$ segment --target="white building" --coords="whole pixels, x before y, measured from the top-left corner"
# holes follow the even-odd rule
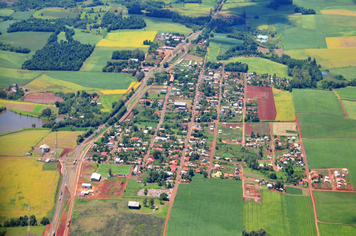
[[[93,173],[91,176],[91,181],[100,181],[101,179],[101,175],[97,173]]]

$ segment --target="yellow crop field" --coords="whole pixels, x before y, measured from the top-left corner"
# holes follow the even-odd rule
[[[321,13],[324,14],[337,15],[352,16],[356,16],[356,11],[345,10],[341,10],[336,9],[332,10],[321,10]]]
[[[133,87],[134,87],[134,91],[135,90],[140,86],[141,82],[131,82],[130,87],[129,85],[128,89],[124,89],[108,90],[101,90],[100,92],[105,95],[123,94],[124,94]]]
[[[273,88],[273,92],[274,98],[277,114],[275,120],[280,121],[295,121],[295,107],[293,101],[292,93],[285,91]]]
[[[50,130],[44,129],[42,130],[29,130],[13,133],[6,135],[0,136],[0,155],[3,156],[25,156],[25,154],[31,150],[31,147],[35,146],[38,142],[50,132]]]
[[[345,48],[356,47],[356,38],[355,36],[352,36],[348,37],[326,37],[327,47],[329,49]]]
[[[354,48],[349,48],[327,49],[305,49],[306,52],[312,56],[310,57],[318,56],[316,57],[320,57],[325,61],[316,61],[321,64],[321,66],[328,68],[336,68],[341,67],[356,66],[356,47]]]
[[[28,205],[29,199],[31,206],[31,215],[33,214],[39,220],[49,212],[54,206],[54,198],[59,178],[59,171],[42,171],[42,166],[47,163],[37,162],[37,160],[32,158],[5,158],[0,158],[0,221],[3,221],[9,218],[23,216],[28,214]]]
[[[77,136],[82,134],[84,132],[82,131],[58,131],[57,134],[57,140],[58,140],[57,144],[58,148],[67,148],[74,149],[77,144],[76,143]],[[51,149],[55,147],[55,142],[56,132],[51,132],[43,139],[45,144],[49,145]],[[42,145],[42,142],[40,142],[36,145],[38,146]]]
[[[149,40],[153,41],[157,32],[158,31],[119,31],[121,32],[109,33],[106,37],[106,38],[101,40],[96,46],[101,47],[149,47],[149,45],[143,45],[143,41],[145,40]]]

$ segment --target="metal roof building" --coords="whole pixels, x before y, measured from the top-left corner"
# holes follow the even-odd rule
[[[101,179],[101,175],[97,173],[93,173],[91,176],[91,181],[100,181]]]
[[[140,208],[140,203],[138,202],[133,201],[129,201],[128,203],[128,207],[131,208]]]

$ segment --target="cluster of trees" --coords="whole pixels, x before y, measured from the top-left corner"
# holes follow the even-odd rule
[[[208,61],[206,64],[206,68],[214,69],[218,69],[218,68],[223,66],[223,63],[218,62]]]
[[[159,186],[163,186],[165,182],[165,180],[168,176],[169,175],[165,172],[164,171],[158,172],[154,170],[155,171],[150,171],[149,176],[147,178],[147,182],[150,183],[157,182]]]
[[[297,7],[294,9],[295,13],[302,13],[302,15],[315,14],[316,14],[315,10],[313,9],[309,9],[302,7]]]
[[[58,43],[57,40],[57,35],[61,32],[57,31],[53,34],[52,34],[44,48],[37,51],[30,60],[25,61],[22,66],[22,69],[37,70],[56,70],[77,71],[80,69],[84,62],[90,55],[94,49],[95,46],[88,44],[82,44],[78,41],[73,40],[72,35],[74,35],[74,30],[73,29],[69,30],[65,30],[67,42],[62,41]]]
[[[8,86],[10,87],[6,88],[6,91],[2,90],[0,92],[0,98],[4,99],[13,100],[17,100],[23,97],[24,96],[24,92],[21,88],[19,89],[17,85],[14,87],[16,90],[16,92],[12,92],[12,86]],[[8,93],[6,92],[7,90],[8,92]]]
[[[110,72],[119,73],[126,69],[130,70],[131,68],[131,71],[126,71],[129,73],[136,74],[136,71],[140,69],[141,65],[141,63],[140,62],[132,61],[118,61],[116,62],[108,61],[105,67],[102,68],[102,72]]]
[[[349,86],[353,86],[356,87],[356,79],[351,79],[353,80],[344,81],[346,80],[340,81],[342,82],[327,80],[322,80],[321,82],[321,86],[323,89],[327,89],[331,90],[334,89],[341,88]]]
[[[252,231],[248,232],[244,230],[242,232],[242,236],[266,236],[267,234],[265,230],[266,229],[261,228],[260,230],[256,231]]]
[[[248,72],[248,66],[249,65],[238,62],[231,62],[226,64],[225,65],[225,71],[232,72],[244,72],[244,73]]]
[[[145,52],[137,48],[134,50],[126,50],[114,51],[112,55],[112,59],[115,60],[127,60],[131,58],[138,59],[139,61],[143,61],[145,58]]]
[[[115,14],[111,12],[107,12],[104,16],[101,22],[101,26],[107,28],[108,32],[112,30],[123,29],[141,29],[145,27],[146,27],[146,23],[143,18],[123,17],[122,18],[122,14],[116,15]]]
[[[25,216],[17,218],[13,218],[4,222],[4,227],[12,227],[27,226],[28,224],[28,217],[26,214]],[[36,218],[35,215],[31,215],[30,218],[30,225],[32,226],[36,226],[38,223]],[[46,225],[50,223],[48,218],[47,217],[43,217],[40,223],[43,225]]]
[[[19,53],[26,53],[26,54],[31,52],[31,50],[27,48],[18,47],[12,46],[9,44],[5,44],[1,42],[0,43],[0,50],[7,51],[9,51]]]
[[[50,20],[46,19],[29,18],[31,19],[16,22],[10,25],[7,31],[9,33],[23,31],[47,32],[50,32],[63,31],[66,29],[65,25],[73,26],[80,18],[71,19],[67,18],[52,19]]]
[[[151,45],[153,42],[151,40],[147,40],[147,39],[143,41],[143,44],[146,45]]]
[[[90,4],[84,6],[87,7],[92,7],[104,5],[104,3],[102,1],[98,0],[92,0],[94,1]]]
[[[231,47],[222,55],[217,56],[217,60],[226,60],[230,58],[231,57],[236,57],[244,55],[250,55],[259,54],[259,52],[257,50],[257,43],[253,41],[243,41],[245,42],[241,45],[239,45],[232,47]]]
[[[273,0],[275,1],[271,1],[267,6],[266,4],[266,7],[271,8],[275,10],[277,10],[280,5],[291,5],[293,2],[293,0]]]
[[[82,2],[85,0],[19,0],[14,2],[12,6],[21,11],[25,11],[29,9],[34,9],[38,10],[47,7],[61,7],[65,8],[76,7],[76,3],[78,2]]]

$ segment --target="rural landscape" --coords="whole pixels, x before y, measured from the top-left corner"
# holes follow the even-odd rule
[[[160,235],[165,236],[194,235],[233,235],[252,236],[306,235],[315,236],[356,236],[356,0],[47,0],[0,0],[0,236],[53,235]]]

